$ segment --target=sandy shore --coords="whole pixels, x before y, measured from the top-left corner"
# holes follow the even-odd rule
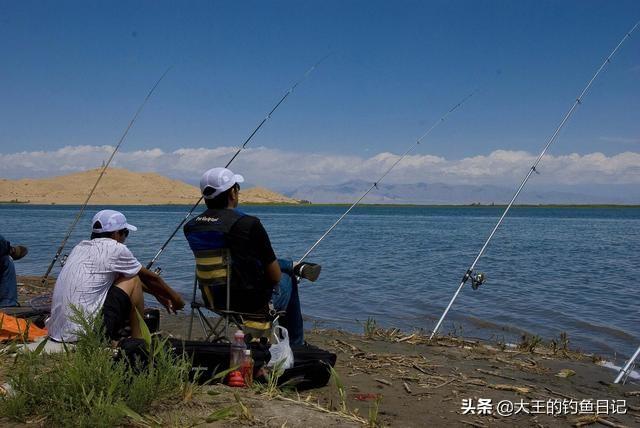
[[[614,372],[599,365],[594,357],[573,352],[560,345],[553,348],[540,345],[517,348],[450,337],[442,337],[430,343],[425,336],[393,330],[372,330],[367,336],[332,330],[313,329],[307,332],[306,341],[338,354],[336,369],[346,393],[346,411],[342,411],[337,388],[334,384],[298,395],[291,394],[269,399],[250,390],[242,390],[239,396],[250,412],[250,416],[239,414],[232,419],[216,422],[209,426],[282,426],[293,427],[326,426],[361,426],[369,422],[369,412],[379,399],[378,423],[385,426],[465,426],[488,427],[525,426],[584,426],[592,424],[607,426],[640,426],[640,393],[638,385],[613,385]],[[218,385],[198,390],[187,403],[174,404],[163,403],[156,408],[162,421],[174,420],[180,424],[206,417],[214,410],[237,402],[230,388]],[[164,333],[184,338],[189,316],[161,314],[161,328]],[[23,285],[19,291],[24,301],[47,290]],[[22,283],[33,283],[30,279],[21,278]],[[594,413],[585,413],[592,405]]]
[[[146,205],[179,204],[192,205],[200,198],[199,188],[178,180],[174,180],[153,172],[139,173],[120,168],[108,168],[89,202],[90,205]],[[40,179],[26,179],[16,180],[0,179],[0,202],[8,202],[34,204],[47,204],[66,205],[83,204],[101,172],[100,168],[67,175]],[[240,193],[240,203],[272,203],[299,204],[299,201],[262,187],[243,188]],[[193,178],[199,178],[198,172]]]

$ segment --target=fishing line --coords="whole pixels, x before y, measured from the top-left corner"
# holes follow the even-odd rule
[[[377,188],[378,184],[390,173],[393,168],[397,165],[413,150],[420,144],[422,140],[428,136],[438,125],[445,121],[450,114],[460,107],[477,92],[477,90],[468,95],[446,112],[443,116],[433,123],[433,125],[408,148],[365,192],[347,209],[325,233],[313,244],[297,262],[298,263],[302,262],[320,243],[342,220],[347,214],[365,198],[372,189]]]
[[[136,121],[139,115],[157,87],[172,67],[170,65],[164,72],[152,87],[143,101],[140,105],[127,126],[107,161],[104,165],[96,181],[70,227],[66,235],[62,241],[55,255],[49,265],[42,279],[42,283],[45,284],[50,273],[63,250],[69,238],[82,215],[94,192],[106,171],[119,148],[124,141],[128,133]]]
[[[473,278],[473,271],[476,265],[479,260],[516,199],[533,173],[537,173],[536,167],[551,145],[556,139],[559,133],[572,115],[577,107],[582,104],[582,100],[593,83],[603,70],[611,61],[611,59],[622,45],[631,35],[640,23],[639,20],[625,35],[611,52],[598,69],[564,116],[552,135],[522,181],[518,188],[482,247],[473,262],[465,273],[457,290],[439,320],[430,336],[430,341],[434,337],[456,298],[469,278],[472,278],[472,285],[475,290],[484,282],[484,275],[480,272]]]
[[[288,89],[275,105],[250,134],[241,146],[235,153],[225,166],[227,169],[235,159],[251,140],[263,125],[270,119],[272,115],[285,100],[296,88],[300,84],[307,79],[307,78],[317,67],[319,65],[331,55],[331,53],[323,57],[309,68],[304,74],[301,79]],[[166,248],[170,242],[201,202],[204,199],[202,195],[196,202],[173,231],[168,238],[149,262],[146,266],[147,269],[150,269]]]

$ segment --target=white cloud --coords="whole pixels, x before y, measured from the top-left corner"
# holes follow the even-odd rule
[[[300,185],[336,184],[351,180],[365,180],[369,182],[376,180],[398,160],[401,155],[385,152],[368,157],[337,154],[329,155],[283,151],[259,147],[245,149],[234,162],[233,169],[244,174],[248,182],[274,188],[293,188]],[[451,160],[432,155],[410,154],[393,169],[385,181],[397,183],[432,182],[512,185],[519,182],[536,159],[536,155],[522,151],[497,150],[489,154]],[[640,184],[640,153],[625,152],[610,156],[599,153],[545,156],[537,169],[541,174],[535,176],[536,183],[559,184]],[[68,173],[98,167],[110,156],[113,146],[66,146],[54,151],[41,151],[0,154],[0,177],[7,178],[43,177]],[[237,149],[233,147],[219,147],[214,149],[194,148],[183,148],[170,152],[156,149],[117,153],[112,165],[136,171],[154,171],[167,176],[195,183],[202,171],[212,167],[226,164]]]

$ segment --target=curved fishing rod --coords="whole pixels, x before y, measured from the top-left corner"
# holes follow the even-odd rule
[[[476,90],[464,98],[450,109],[439,119],[421,136],[379,177],[377,181],[372,184],[335,222],[305,253],[296,263],[302,262],[320,243],[342,220],[346,215],[366,197],[370,191],[378,185],[391,171],[399,163],[414,149],[420,144],[422,140],[428,136],[438,125],[445,121],[448,116],[462,105],[478,91]]]
[[[89,201],[115,155],[121,145],[125,139],[128,133],[136,121],[139,115],[157,87],[172,67],[170,65],[164,72],[149,91],[145,98],[136,111],[111,154],[107,161],[104,165],[96,181],[67,232],[58,249],[54,257],[50,263],[42,279],[42,284],[46,283],[48,277],[56,262],[60,256],[70,236],[87,206]]]
[[[565,114],[561,121],[522,181],[514,195],[507,206],[471,265],[467,270],[464,275],[459,286],[435,327],[429,339],[433,339],[456,298],[469,278],[472,278],[472,285],[475,290],[484,282],[484,275],[480,273],[473,277],[473,270],[499,227],[516,199],[526,184],[533,173],[537,173],[536,167],[551,145],[556,139],[559,133],[572,115],[577,107],[582,104],[582,100],[593,83],[622,45],[631,35],[640,23],[639,20],[625,35],[611,52],[601,65],[576,99],[569,110]]]
[[[314,64],[304,73],[303,77],[287,90],[284,94],[269,112],[256,127],[246,139],[239,149],[235,153],[225,166],[227,169],[230,165],[251,140],[259,130],[291,93],[295,90],[298,85],[307,79],[307,78],[317,67],[321,63],[332,54],[327,54]],[[202,195],[196,202],[173,231],[151,260],[147,263],[146,268],[150,269],[166,248],[170,242],[201,202],[203,199]]]

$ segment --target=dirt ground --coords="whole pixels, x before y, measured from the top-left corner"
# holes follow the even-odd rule
[[[379,396],[378,422],[385,426],[411,427],[428,426],[465,426],[488,427],[513,426],[569,426],[578,423],[597,423],[610,426],[640,426],[640,393],[638,385],[612,385],[614,372],[597,364],[592,357],[557,349],[555,355],[552,349],[540,347],[531,352],[517,349],[501,349],[495,345],[456,338],[440,338],[432,344],[426,337],[394,331],[377,330],[369,337],[333,330],[313,330],[307,332],[306,339],[313,344],[336,353],[339,357],[335,368],[345,388],[347,409],[368,421],[369,411]],[[577,411],[581,400],[608,400],[608,406],[626,404],[622,410],[627,414],[613,414],[611,407],[597,419],[592,415],[570,415],[573,405]],[[335,386],[331,384],[326,387],[311,391],[311,402],[319,402],[326,408],[339,408],[339,395]],[[161,323],[165,331],[181,337],[186,330],[186,321],[179,318],[166,316]],[[503,400],[513,403],[526,403],[517,415],[501,416],[495,406]],[[478,414],[477,405],[479,399],[492,400],[492,414]],[[286,420],[286,426],[309,426],[307,422],[293,418],[276,418],[274,426],[281,426],[281,422]],[[475,414],[462,414],[463,399],[471,399],[469,409],[476,407]],[[513,413],[509,404],[503,404],[502,414]],[[349,421],[343,419],[340,423],[349,425]],[[561,372],[570,375],[561,378]]]
[[[380,426],[406,427],[441,426],[505,427],[601,426],[624,427],[640,426],[640,384],[612,385],[616,373],[597,364],[596,358],[569,351],[564,342],[549,347],[533,342],[525,343],[519,348],[443,336],[430,343],[425,336],[393,330],[372,329],[367,336],[332,330],[314,329],[306,333],[306,341],[337,354],[336,372],[343,387],[344,401],[334,381],[322,388],[297,394],[293,392],[269,395],[253,389],[230,388],[223,385],[196,387],[184,402],[176,403],[159,403],[147,417],[150,424],[181,426],[200,424],[207,426],[330,427],[360,426],[375,423]],[[188,321],[188,316],[161,314],[161,331],[176,337],[185,337]],[[40,294],[42,290],[23,286],[20,293],[24,300]]]

